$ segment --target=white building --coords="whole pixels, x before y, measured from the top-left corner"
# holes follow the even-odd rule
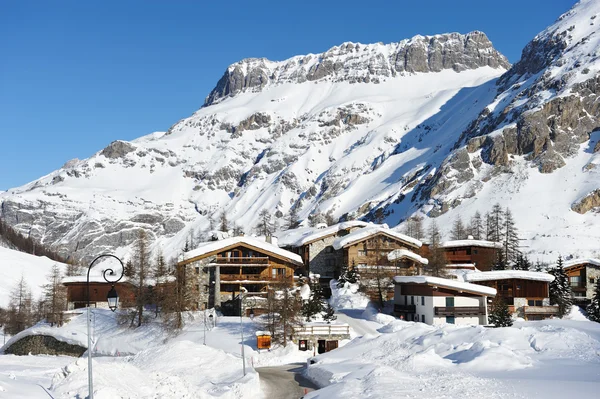
[[[408,321],[417,321],[433,325],[448,324],[471,325],[483,325],[488,324],[487,297],[494,297],[497,289],[479,285],[431,276],[395,276],[394,314]]]

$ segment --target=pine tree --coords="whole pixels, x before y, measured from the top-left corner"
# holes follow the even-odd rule
[[[455,220],[453,224],[453,227],[451,231],[451,240],[462,240],[466,238],[466,233],[464,225],[459,215],[458,215]]]
[[[338,221],[334,216],[333,211],[334,210],[329,210],[325,215],[325,223],[329,226],[335,225]]]
[[[237,224],[234,224],[233,231],[233,236],[235,237],[244,236],[245,233],[243,228]]]
[[[471,219],[470,226],[470,231],[473,238],[477,240],[481,240],[483,237],[484,233],[484,229],[482,217],[478,210],[476,211],[474,215]]]
[[[52,267],[50,272],[47,277],[47,283],[42,286],[43,290],[43,294],[44,308],[41,316],[46,318],[46,319],[52,326],[60,322],[60,313],[66,309],[67,305],[66,289],[62,283],[62,274],[58,265],[54,264]]]
[[[337,286],[341,288],[345,285],[346,282],[353,284],[358,283],[359,279],[359,274],[358,274],[354,259],[353,258],[350,266],[344,263],[342,266],[342,270],[339,278],[338,279]]]
[[[150,276],[152,268],[150,262],[148,240],[145,231],[141,229],[138,234],[138,238],[135,244],[134,257],[131,264],[133,268],[133,275],[129,280],[135,287],[135,309],[132,313],[131,325],[133,326],[136,316],[138,328],[143,322],[143,313],[144,307],[150,300],[147,289],[148,285],[147,280]]]
[[[376,224],[380,224],[384,223],[386,215],[384,210],[381,208],[377,208],[373,214],[373,220]]]
[[[292,206],[290,209],[286,218],[286,228],[289,229],[294,229],[299,227],[299,220],[298,211],[296,206]]]
[[[323,320],[327,322],[327,324],[330,324],[332,320],[333,321],[337,319],[337,316],[335,315],[335,311],[328,302],[327,305],[325,309],[325,312],[323,316]]]
[[[428,230],[429,248],[430,255],[428,264],[424,267],[426,274],[431,275],[431,276],[442,277],[446,277],[445,258],[442,250],[440,247],[442,240],[442,236],[435,220],[432,219]]]
[[[496,242],[502,242],[504,221],[503,219],[504,213],[499,203],[494,205],[490,214],[489,226],[490,234],[488,240]]]
[[[537,272],[544,272],[545,270],[544,265],[540,262],[539,258],[536,262],[534,270]]]
[[[303,303],[302,308],[302,314],[307,322],[311,321],[315,316],[321,313],[325,310],[324,303],[324,299],[321,286],[318,279],[314,279],[318,281],[312,281],[310,285],[311,287],[311,294],[309,300]]]
[[[594,294],[590,304],[586,308],[587,313],[590,320],[600,323],[600,279],[596,279]]]
[[[221,214],[219,219],[220,223],[220,231],[224,232],[228,232],[229,230],[229,222],[226,216],[225,212],[224,210]]]
[[[488,317],[490,323],[497,327],[510,327],[513,323],[509,308],[506,302],[500,296],[496,296],[492,302],[490,313]]]
[[[568,276],[564,270],[562,257],[559,254],[556,267],[549,270],[549,273],[556,278],[550,283],[549,289],[550,305],[558,305],[558,316],[561,318],[570,312],[572,305],[572,294]]]
[[[485,235],[485,240],[492,241],[492,226],[493,228],[492,216],[490,212],[486,212],[484,219]]]
[[[519,249],[519,240],[517,231],[512,214],[509,208],[506,208],[504,215],[504,223],[503,242],[504,258],[507,264],[511,263],[516,262],[517,258],[520,253]]]
[[[505,260],[503,251],[498,251],[496,261],[493,265],[492,268],[494,270],[506,270],[507,268],[506,262]]]
[[[126,261],[124,271],[124,276],[128,278],[133,278],[135,275],[135,268],[131,259],[130,259]]]
[[[157,317],[160,310],[164,305],[166,298],[166,285],[168,282],[167,278],[168,276],[168,269],[164,258],[161,251],[159,252],[156,258],[154,271],[153,271],[155,282],[154,296],[155,304],[155,317]]]

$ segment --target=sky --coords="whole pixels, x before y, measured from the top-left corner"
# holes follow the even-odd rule
[[[230,64],[247,57],[264,57],[274,60],[282,60],[295,55],[321,52],[347,41],[366,43],[399,41],[417,35],[479,30],[486,33],[496,48],[512,62],[518,61],[523,46],[574,4],[575,0],[506,0],[494,2],[480,0],[380,1],[328,0],[293,2],[255,0],[251,1],[113,0],[92,1],[0,0],[0,190],[23,185],[59,168],[70,159],[89,157],[115,140],[130,140],[157,131],[164,131],[202,106],[204,99]]]

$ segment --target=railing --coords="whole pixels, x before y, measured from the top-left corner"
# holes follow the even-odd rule
[[[416,305],[406,305],[394,304],[394,312],[403,313],[415,313],[416,311]]]
[[[434,307],[434,314],[437,316],[476,316],[485,314],[485,307],[480,307],[474,306],[476,307]]]
[[[275,280],[267,276],[262,276],[258,274],[220,274],[220,278],[222,282],[231,281],[268,281]]]
[[[523,307],[525,315],[530,314],[558,314],[559,308],[558,310],[558,306],[525,306]]]
[[[349,335],[349,325],[313,325],[311,326],[305,326],[295,330],[296,335]]]
[[[243,265],[241,264],[250,265],[263,265],[267,266],[269,263],[269,257],[216,257],[214,264],[225,265],[233,264],[236,265]]]

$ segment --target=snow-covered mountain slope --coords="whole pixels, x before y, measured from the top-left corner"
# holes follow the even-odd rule
[[[9,249],[0,246],[0,307],[6,308],[10,300],[10,293],[23,275],[28,285],[31,290],[33,298],[36,299],[43,293],[42,285],[47,284],[47,276],[55,264],[60,266],[63,273],[66,265],[52,260],[46,257],[40,257]]]
[[[540,259],[554,262],[558,255],[586,256],[600,251],[600,76],[600,1],[583,0],[537,36],[525,47],[521,60],[498,80],[498,94],[460,136],[454,147],[455,151],[445,159],[441,167],[417,188],[410,200],[393,205],[389,200],[386,209],[397,216],[387,223],[395,224],[403,216],[418,208],[429,216],[440,216],[439,224],[447,227],[458,214],[467,219],[477,211],[486,212],[497,202],[510,207],[525,238],[524,249]]]
[[[366,45],[346,43],[319,55],[302,56],[279,62],[251,59],[232,65],[197,113],[175,124],[165,133],[154,133],[131,142],[117,141],[87,160],[71,160],[60,169],[32,183],[0,194],[0,216],[13,226],[67,256],[82,257],[86,260],[103,251],[115,251],[124,256],[141,228],[148,230],[155,249],[160,248],[168,257],[178,254],[190,234],[198,235],[210,227],[209,218],[217,219],[221,211],[250,233],[262,208],[270,209],[279,219],[294,205],[303,219],[315,211],[331,211],[337,218],[349,213],[362,217],[382,201],[392,198],[438,167],[469,124],[496,95],[495,81],[509,66],[505,58],[495,50],[483,32],[473,32],[466,35],[452,34],[413,38],[399,43]]]

